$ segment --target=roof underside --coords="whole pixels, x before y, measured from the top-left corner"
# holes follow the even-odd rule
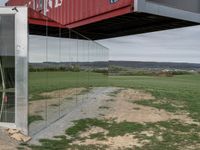
[[[177,28],[190,26],[197,25],[199,24],[191,22],[175,19],[159,16],[143,13],[131,13],[129,14],[128,14],[109,19],[102,21],[75,28],[73,29],[84,35],[90,38],[95,40],[100,39],[111,38],[121,36],[131,35],[149,32],[158,31]]]
[[[72,28],[72,29],[89,38],[93,40],[96,40],[110,38],[122,36],[131,35],[150,32],[177,28],[190,26],[197,25],[199,24],[197,23],[175,19],[161,16],[153,15],[145,13],[137,13],[133,12],[135,13],[131,13],[116,17],[97,22],[82,26],[76,28]],[[60,30],[58,28],[54,27],[48,27],[48,31],[47,33],[47,28],[45,26],[37,25],[30,24],[30,34],[45,35],[48,33],[49,36],[53,36],[58,37],[60,36],[65,37],[69,37],[69,33],[68,29],[64,29],[64,28]]]

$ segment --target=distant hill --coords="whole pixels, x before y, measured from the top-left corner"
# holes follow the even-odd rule
[[[29,67],[30,66],[34,68],[51,68],[64,67],[72,65],[78,65],[82,68],[94,67],[95,68],[103,68],[108,67],[108,62],[102,62],[104,61],[99,62],[98,61],[94,62],[51,62],[35,63],[29,63]]]
[[[130,68],[145,69],[145,68],[152,69],[173,69],[190,70],[200,70],[200,64],[190,63],[180,63],[164,62],[149,62],[133,61],[109,61],[109,65],[114,66]]]
[[[104,62],[100,62],[96,61],[98,62],[59,62],[61,63],[53,62],[34,63],[29,63],[30,66],[34,68],[49,68],[65,67],[71,65],[78,65],[82,68],[94,67],[95,68],[104,68],[110,66],[115,66],[127,68],[146,69],[171,69],[190,70],[200,70],[200,64],[190,63],[180,63],[162,62],[150,62],[132,61],[114,61]]]

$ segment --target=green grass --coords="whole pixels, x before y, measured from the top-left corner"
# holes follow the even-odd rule
[[[103,132],[98,133],[92,134],[90,136],[91,139],[103,140],[107,140],[106,139]]]
[[[150,92],[158,99],[168,99],[174,101],[184,102],[186,110],[190,113],[192,117],[200,121],[200,75],[179,75],[171,77],[144,76],[112,76],[108,78],[104,75],[99,73],[87,72],[47,72],[31,72],[30,74],[29,89],[31,97],[30,101],[31,100],[36,100],[41,98],[40,93],[61,89],[81,87],[87,87],[85,88],[93,87],[97,87],[108,86],[130,88],[139,89],[144,90]],[[111,93],[111,96],[114,96],[118,93]],[[166,108],[171,110],[175,109],[169,106],[170,107]],[[160,107],[165,109],[164,105]]]
[[[81,130],[82,131],[86,131],[88,128],[96,126],[96,127],[100,127],[104,129],[109,131],[108,135],[106,136],[110,136],[112,137],[120,135],[122,136],[126,134],[127,133],[133,133],[137,131],[139,132],[140,131],[145,127],[141,124],[129,122],[116,123],[115,121],[111,121],[95,119],[91,119],[87,118],[89,119],[83,119],[76,121],[74,126],[66,130],[66,134],[71,136],[72,137],[77,138],[77,137]]]
[[[122,77],[124,76],[118,77],[109,77],[109,84],[112,86],[131,88],[144,90],[150,92],[158,99],[167,99],[178,102],[183,103],[184,103],[185,107],[186,110],[190,113],[192,117],[200,121],[200,75],[177,75],[179,76],[169,77],[158,77],[144,76],[140,76]],[[160,108],[164,108],[166,106],[162,105],[164,106]],[[169,108],[172,109],[174,108]]]
[[[70,128],[69,127],[66,131],[66,135],[70,136],[72,138],[68,139],[67,139],[65,135],[56,137],[58,139],[54,140],[44,139],[40,140],[41,146],[36,146],[34,145],[28,146],[34,150],[54,150],[61,149],[59,150],[69,149],[90,150],[94,150],[101,149],[103,150],[107,147],[104,145],[93,145],[81,146],[74,144],[69,144],[73,141],[78,139],[80,140],[84,140],[79,137],[79,133],[85,131],[91,127],[100,127],[104,129],[109,131],[108,136],[112,137],[120,135],[124,135],[127,133],[132,133],[141,131],[143,128],[144,130],[143,125],[135,123],[127,122],[117,123],[113,121],[102,120],[94,119],[84,119],[76,121],[75,120],[75,125]],[[96,133],[98,134],[93,134],[88,138],[92,139],[95,139],[104,140],[104,137],[102,133]]]
[[[172,106],[172,101],[170,104],[170,101],[165,100],[165,101],[161,103],[161,102],[156,103],[154,103],[158,101],[155,100],[140,100],[142,101],[138,101],[134,102],[134,103],[142,105],[154,107],[159,109],[163,109],[169,112],[178,112],[176,111],[181,110],[180,108],[176,107],[173,105]]]
[[[73,72],[53,72],[47,77],[45,72],[40,72],[36,73],[30,73],[30,91],[32,95],[32,100],[36,100],[40,95],[40,93],[61,89],[80,87],[91,87],[89,86],[98,87],[108,86],[139,89],[152,93],[152,95],[156,97],[156,100],[151,100],[137,101],[138,104],[150,106],[160,109],[164,109],[167,111],[176,113],[177,111],[182,110],[189,112],[190,116],[197,121],[200,121],[200,75],[179,75],[171,77],[145,76],[112,76],[107,79],[104,75],[97,73],[90,73],[88,78],[88,73],[84,72],[75,73]],[[84,119],[76,121],[74,126],[66,130],[65,134],[71,136],[73,139],[68,139],[64,136],[60,137],[56,140],[50,140],[46,139],[40,141],[42,145],[40,146],[32,146],[33,150],[42,150],[49,149],[47,150],[66,149],[70,148],[73,149],[84,149],[86,150],[105,149],[105,146],[93,145],[84,146],[70,145],[73,140],[77,138],[80,132],[84,131],[93,126],[100,127],[108,131],[108,136],[112,137],[129,133],[137,136],[137,138],[145,139],[150,141],[150,143],[141,148],[137,147],[136,150],[177,150],[189,146],[194,146],[194,150],[196,144],[200,143],[200,127],[195,125],[183,124],[176,120],[153,123],[141,124],[130,122],[117,123],[113,121],[100,120],[96,119]],[[155,135],[148,137],[141,134],[142,131],[146,131],[149,130],[154,131]],[[103,133],[91,135],[91,138],[103,139]],[[163,136],[163,141],[158,140],[158,136]],[[119,91],[110,94],[114,97]],[[162,100],[162,103],[156,103],[154,102]],[[167,129],[162,131],[161,127]],[[184,107],[175,107],[177,106],[181,105]]]
[[[34,100],[43,99],[46,97],[42,97],[40,94],[44,92],[50,92],[56,90],[62,89],[73,88],[83,87],[88,88],[94,86],[107,86],[107,76],[100,73],[84,72],[38,72],[32,72],[30,73],[29,74],[29,86],[30,100]]]
[[[28,119],[28,124],[30,125],[32,123],[36,121],[39,121],[44,120],[42,116],[36,115],[31,115],[33,116],[29,116]]]
[[[92,126],[103,127],[101,128],[106,128],[107,124],[106,121],[102,120],[94,119],[80,119],[82,120],[75,121],[75,125],[73,127],[69,128],[66,130],[66,134],[71,136],[72,137],[77,137],[80,132],[81,131],[85,131]]]
[[[109,109],[111,107],[105,106],[100,106],[99,109]]]
[[[50,150],[61,149],[81,149],[79,150],[86,149],[84,150],[91,149],[105,149],[105,145],[92,145],[80,146],[75,144],[71,144],[74,140],[78,140],[83,141],[86,139],[92,139],[105,140],[106,138],[104,134],[102,133],[91,134],[90,137],[79,137],[80,133],[83,132],[92,127],[100,127],[108,131],[107,137],[111,137],[122,136],[128,134],[134,134],[136,139],[143,140],[147,140],[150,142],[141,148],[136,146],[136,150],[175,150],[189,146],[194,146],[199,143],[200,139],[200,135],[198,134],[200,131],[200,127],[196,125],[183,124],[176,120],[166,121],[155,123],[150,123],[142,124],[131,122],[125,122],[117,123],[114,121],[103,120],[93,119],[82,119],[75,122],[74,126],[66,130],[66,134],[72,138],[67,139],[65,135],[63,136],[55,137],[58,139],[54,140],[44,139],[40,140],[42,146],[29,146],[34,150],[41,150],[46,149]],[[142,134],[142,131],[153,131],[154,133],[150,138],[149,136]],[[162,136],[162,141],[158,140],[158,136]]]
[[[147,124],[148,128],[153,131],[154,131],[155,134],[151,137],[143,136],[139,134],[137,135],[142,139],[146,139],[150,141],[150,143],[146,145],[141,148],[137,148],[136,150],[144,150],[142,149],[149,150],[173,150],[188,149],[185,147],[189,146],[193,146],[193,149],[196,150],[199,148],[194,146],[199,143],[200,139],[200,135],[198,133],[200,129],[200,127],[195,125],[182,124],[176,120],[170,120],[172,121],[167,121],[155,123]],[[161,136],[162,136],[163,140],[161,141],[156,137]],[[162,130],[161,127],[166,129],[167,130]]]

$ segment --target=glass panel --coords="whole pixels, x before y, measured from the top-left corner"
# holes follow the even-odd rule
[[[75,34],[71,32],[69,32],[69,38],[62,38],[61,41],[61,64],[63,68],[61,72],[62,72],[62,83],[59,85],[62,87],[61,94],[61,108],[60,106],[61,113],[60,111],[61,116],[65,115],[72,111],[75,107],[77,103],[77,88],[76,90],[77,82],[77,68],[76,64],[77,60],[77,38]]]
[[[47,66],[47,81],[48,79],[47,87],[47,91],[43,93],[47,98],[46,100],[47,102],[47,124],[49,124],[58,119],[60,114],[60,96],[62,87],[61,87],[63,75],[63,73],[60,67],[60,38],[51,37],[47,37],[48,42],[47,47],[47,62],[45,62]]]
[[[29,117],[28,121],[29,127],[29,134],[32,135],[37,132],[41,130],[46,126],[47,110],[46,105],[47,107],[47,94],[46,96],[44,92],[46,92],[48,87],[47,86],[47,78],[48,76],[46,68],[47,68],[47,64],[44,62],[47,62],[47,49],[46,51],[47,43],[47,38],[43,36],[39,36],[31,35],[29,37]]]
[[[88,100],[89,94],[91,89],[97,86],[104,86],[106,81],[107,76],[104,74],[103,69],[105,69],[104,60],[108,62],[107,58],[102,58],[104,57],[103,52],[105,51],[104,47],[93,41],[87,39],[83,36],[73,31],[66,29],[62,29],[56,28],[52,34],[52,30],[48,30],[48,34],[52,36],[30,36],[29,69],[29,106],[30,110],[29,115],[29,126],[30,136],[38,132],[63,116],[68,114],[78,107],[79,107]]]
[[[87,43],[87,41],[81,38],[84,38],[79,35],[78,36],[77,45],[78,47],[77,52],[78,50],[77,59],[77,71],[78,69],[77,76],[77,105],[81,105],[86,97],[87,93],[87,75],[88,75],[86,71],[87,67],[85,61],[86,63],[86,59],[85,54],[87,52],[87,48],[85,46]]]
[[[0,122],[4,122],[13,123],[15,122],[15,43],[14,38],[15,20],[14,15],[0,15]]]

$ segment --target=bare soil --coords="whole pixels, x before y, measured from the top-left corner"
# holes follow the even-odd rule
[[[83,91],[87,89],[84,88],[70,88],[72,89],[57,90],[55,91],[42,93],[41,96],[43,96],[53,98],[65,98],[72,97],[77,94],[79,94]]]
[[[111,109],[110,113],[109,113],[104,117],[107,119],[114,119],[118,122],[129,121],[127,122],[132,122],[145,123],[149,122],[153,123],[157,122],[170,120],[175,119],[179,120],[184,123],[193,124],[199,124],[198,122],[194,122],[192,118],[190,118],[187,113],[185,114],[181,113],[183,114],[176,115],[179,113],[174,114],[166,111],[162,109],[159,109],[152,107],[135,104],[134,101],[147,100],[154,100],[155,98],[149,93],[131,89],[126,89],[128,90],[123,90],[119,93],[116,95],[115,99],[116,99],[115,103]]]
[[[133,102],[144,100],[155,100],[155,98],[149,93],[143,91],[131,89],[123,89],[110,87],[108,88],[101,88],[94,88],[87,94],[79,95],[78,98],[79,99],[85,98],[82,96],[84,95],[88,98],[81,105],[77,105],[71,112],[60,120],[53,124],[49,127],[34,136],[33,139],[32,144],[36,144],[39,139],[44,138],[52,138],[56,135],[62,135],[67,127],[73,126],[72,121],[86,118],[113,119],[117,122],[124,122],[122,121],[134,122],[143,124],[148,123],[153,123],[175,119],[179,120],[181,122],[189,124],[199,124],[189,117],[187,112],[185,113],[174,113],[168,112],[162,109],[158,109],[153,107],[140,105]],[[91,127],[91,128],[81,133],[80,133],[79,137],[85,140],[76,140],[71,144],[86,145],[104,145],[109,147],[108,149],[110,150],[125,149],[129,148],[134,150],[136,146],[141,147],[150,142],[147,140],[138,139],[135,134],[128,134],[121,136],[111,137],[107,136],[108,131],[102,128],[98,127]],[[55,91],[42,94],[49,97],[48,102],[49,106],[55,105],[56,96],[57,98],[62,92],[63,99],[67,97],[72,97],[78,93],[80,93],[85,89],[81,88],[79,90],[75,89],[71,89],[60,91]],[[0,132],[0,150],[16,149],[17,143],[12,141],[8,137],[4,139],[4,134]],[[31,109],[35,110],[30,113],[37,114],[41,111],[42,106],[41,105],[42,100],[35,102],[31,102]],[[91,140],[90,135],[101,133],[104,135],[104,139],[99,140],[95,138]],[[155,135],[154,131],[144,131],[139,133],[150,137]],[[162,134],[156,137],[159,141],[163,140]],[[192,149],[195,147],[188,145],[188,149]],[[121,91],[115,95],[111,93]],[[106,107],[109,109],[98,109]],[[67,106],[70,103],[66,103]],[[162,130],[166,130],[164,127]]]
[[[133,149],[137,146],[138,147],[142,147],[143,145],[148,143],[150,141],[141,140],[137,139],[134,135],[128,134],[127,134],[123,136],[109,137],[107,136],[108,132],[108,131],[102,128],[97,127],[93,127],[84,132],[80,133],[80,137],[83,138],[87,138],[84,140],[78,140],[73,142],[72,144],[81,145],[100,145],[109,146],[109,150],[125,149],[129,148]],[[96,139],[92,139],[91,140],[90,135],[94,134],[98,134],[96,133],[103,133],[104,135],[104,139],[100,140]]]
[[[106,137],[106,139],[104,140],[91,139],[87,139],[84,141],[77,141],[73,142],[73,144],[84,145],[102,145],[109,146],[108,150],[116,150],[120,148],[121,149],[125,149],[129,148],[133,149],[137,146],[138,147],[142,147],[144,143],[148,142],[146,141],[139,141],[136,137],[135,139],[134,135],[127,134],[123,136],[110,137]]]
[[[91,127],[90,129],[85,132],[82,132],[79,136],[79,137],[84,138],[89,138],[90,136],[90,135],[99,133],[103,133],[104,135],[108,134],[108,131],[102,128],[98,127]]]

